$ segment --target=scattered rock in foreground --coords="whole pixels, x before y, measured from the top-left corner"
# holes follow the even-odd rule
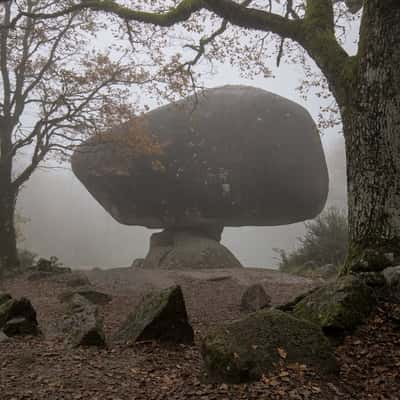
[[[81,295],[75,294],[71,299],[68,305],[68,313],[65,320],[63,329],[66,334],[67,332],[67,340],[73,347],[82,346],[92,346],[105,347],[105,337],[103,327],[103,320],[99,315],[97,307]]]
[[[192,344],[194,339],[193,329],[189,323],[185,304],[182,291],[179,285],[166,289],[151,293],[144,297],[134,313],[130,314],[127,320],[115,337],[117,341],[132,342],[137,341],[156,340],[162,342]]]
[[[400,303],[400,266],[393,266],[395,267],[390,267],[385,269],[383,272],[383,276],[384,276],[388,291],[390,300],[397,303]]]
[[[270,296],[266,292],[262,284],[258,283],[259,284],[254,284],[248,287],[243,294],[241,300],[241,307],[242,311],[249,312],[257,311],[270,306],[271,300]]]
[[[70,290],[64,292],[59,295],[59,299],[62,303],[71,301],[71,300],[75,294],[79,295],[83,297],[87,300],[94,304],[99,305],[103,305],[107,304],[112,300],[112,296],[106,293],[101,292],[89,286],[90,287],[82,287]]]
[[[350,275],[339,279],[336,281],[311,292],[295,304],[292,312],[295,317],[304,319],[314,323],[320,326],[325,334],[333,338],[341,339],[347,334],[355,330],[370,314],[376,304],[376,300],[373,290],[366,284],[365,280],[357,276]]]
[[[318,326],[307,321],[296,318],[279,310],[261,310],[241,320],[221,326],[209,332],[203,341],[201,350],[209,378],[214,381],[236,383],[251,381],[260,379],[262,375],[274,370],[278,363],[300,363],[318,369],[323,374],[334,374],[338,369],[331,345]]]
[[[65,284],[65,286],[73,288],[76,288],[90,285],[91,283],[89,279],[84,273],[78,272],[73,272],[66,274],[58,275],[53,278],[54,281],[58,283]]]
[[[36,312],[31,303],[28,299],[24,298],[18,299],[20,300],[13,299],[9,295],[9,299],[0,303],[0,328],[7,336],[24,335],[38,335],[39,331]]]

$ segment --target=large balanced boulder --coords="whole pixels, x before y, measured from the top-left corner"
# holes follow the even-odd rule
[[[64,320],[63,329],[67,336],[67,342],[74,347],[81,346],[96,346],[101,347],[105,346],[105,337],[103,327],[103,320],[99,314],[96,306],[91,302],[79,294],[75,294],[70,300],[68,304],[67,313]]]
[[[367,318],[375,306],[376,300],[373,289],[367,284],[366,280],[361,277],[350,275],[341,278],[325,286],[313,291],[299,300],[292,308],[292,312],[294,316],[308,320],[320,326],[326,335],[340,339],[345,335],[353,331]]]
[[[192,327],[189,323],[183,295],[180,286],[175,286],[170,288],[165,289],[151,293],[144,297],[142,301],[134,312],[128,318],[115,337],[117,341],[129,342],[153,340],[164,342],[189,344],[193,344],[194,335]]]
[[[261,89],[247,86],[225,86],[207,90],[178,102],[158,108],[113,129],[109,133],[93,137],[77,149],[71,160],[74,173],[99,203],[120,223],[185,232],[189,230],[202,233],[215,243],[205,245],[212,254],[207,268],[219,268],[222,252],[228,257],[224,263],[229,266],[233,256],[218,244],[224,226],[269,226],[293,223],[316,217],[324,206],[328,191],[328,172],[318,131],[309,113],[296,103]],[[147,265],[153,267],[157,264],[148,260]],[[187,250],[183,259],[192,253]],[[185,267],[180,261],[179,267]]]
[[[238,268],[242,267],[240,263],[234,255],[224,246],[214,239],[199,231],[180,230],[176,231],[172,230],[165,230],[151,236],[149,251],[142,265],[143,268],[180,269],[234,268]]]
[[[241,320],[218,327],[209,332],[203,341],[201,350],[209,378],[214,381],[238,383],[259,379],[262,375],[271,371],[282,361],[289,363],[300,363],[316,369],[323,374],[332,374],[338,369],[331,345],[318,326],[304,320],[298,319],[288,314],[278,310],[261,310]]]
[[[24,335],[36,335],[40,333],[38,325],[36,312],[29,300],[25,298],[18,299],[13,299],[8,295],[4,293],[0,295],[0,321],[0,328],[7,336]]]
[[[115,219],[124,224],[143,225],[150,228],[187,227],[219,223],[223,226],[272,225],[287,224],[312,218],[318,214],[324,206],[328,191],[328,172],[318,131],[309,113],[301,106],[289,100],[261,89],[245,86],[226,86],[206,90],[195,97],[189,97],[179,102],[164,106],[145,114],[142,120],[133,120],[115,129],[111,134],[122,140],[108,139],[104,135],[92,138],[72,156],[73,171],[90,192]],[[129,152],[130,136],[147,135],[161,147],[161,151],[148,155],[135,154],[135,147]]]

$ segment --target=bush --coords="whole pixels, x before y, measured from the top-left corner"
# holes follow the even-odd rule
[[[25,270],[33,266],[35,263],[37,256],[35,253],[29,250],[25,249],[18,249],[18,256],[20,263],[20,268],[24,270]]]
[[[299,239],[300,245],[298,249],[288,254],[284,249],[274,249],[279,255],[279,270],[293,273],[312,270],[316,270],[324,265],[331,264],[337,267],[343,264],[347,254],[348,244],[348,227],[347,218],[345,212],[334,207],[331,207],[314,220],[310,222],[305,223],[306,233],[304,237]]]

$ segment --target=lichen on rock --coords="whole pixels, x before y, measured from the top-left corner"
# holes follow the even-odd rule
[[[298,319],[287,313],[277,310],[261,310],[241,320],[218,327],[209,332],[203,341],[201,350],[209,378],[214,381],[238,383],[259,379],[264,373],[268,373],[281,361],[289,363],[301,363],[317,369],[323,374],[331,374],[337,372],[337,366],[331,345],[318,326],[302,319]]]
[[[337,280],[312,292],[299,301],[294,305],[292,313],[296,317],[304,319],[314,323],[320,326],[325,334],[332,337],[340,338],[356,329],[369,315],[374,307],[376,300],[373,290],[362,277],[352,275],[348,275]]]

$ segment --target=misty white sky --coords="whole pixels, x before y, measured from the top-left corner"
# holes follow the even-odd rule
[[[25,239],[24,246],[43,256],[56,255],[67,265],[76,266],[96,266],[105,267],[130,265],[133,259],[145,257],[148,247],[151,230],[141,227],[123,226],[113,220],[91,196],[70,171],[53,170],[49,171],[38,171],[22,190],[18,203],[18,208],[23,216],[30,219],[24,226]],[[222,241],[237,257],[244,266],[273,267],[275,265],[273,248],[293,249],[296,244],[296,238],[304,233],[304,225],[300,223],[281,227],[250,227],[225,229]],[[244,84],[259,87],[288,98],[303,105],[316,120],[319,110],[319,99],[312,95],[306,103],[295,90],[304,76],[302,66],[282,64],[278,70],[271,64],[274,77],[245,80],[229,65],[218,65],[216,75],[205,79],[206,86],[211,87],[229,84]],[[342,208],[345,203],[345,173],[343,140],[337,128],[323,133],[322,141],[327,157],[330,174],[330,190],[328,205],[334,204]],[[353,54],[355,49],[354,40],[357,36],[357,26],[348,34],[346,49]]]

